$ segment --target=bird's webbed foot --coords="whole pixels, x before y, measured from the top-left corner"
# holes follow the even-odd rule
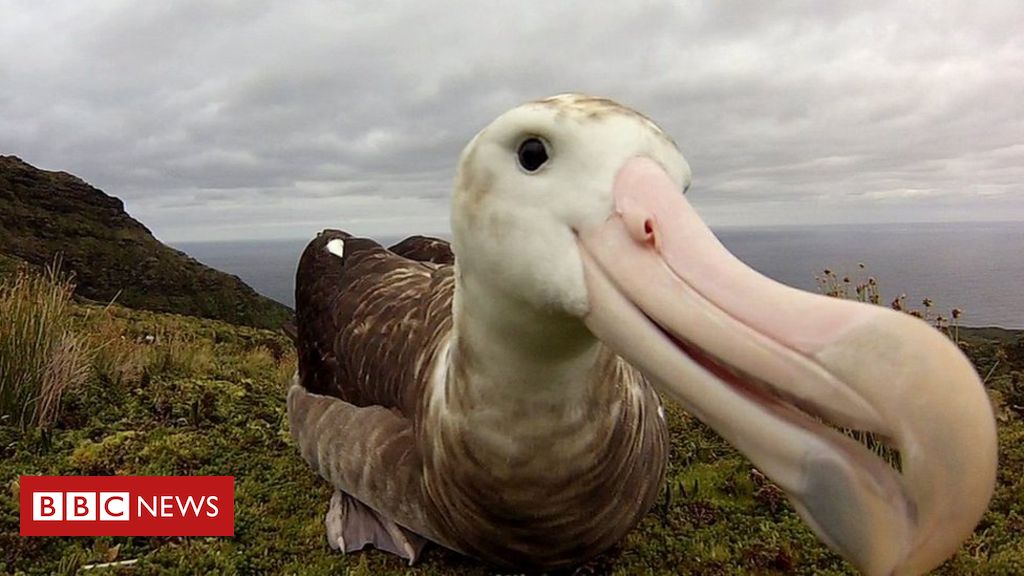
[[[369,545],[394,554],[406,560],[411,565],[417,560],[428,541],[421,536],[393,522],[353,497],[337,489],[332,496],[325,520],[328,542],[333,549],[347,553],[360,550]]]

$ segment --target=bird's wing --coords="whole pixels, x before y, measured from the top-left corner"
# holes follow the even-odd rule
[[[401,553],[406,559],[415,560],[419,550],[406,537],[393,537],[383,527],[398,525],[436,542],[455,547],[432,525],[422,479],[422,461],[415,434],[415,416],[437,348],[450,330],[453,277],[451,265],[417,261],[387,250],[372,240],[354,237],[341,231],[326,230],[308,245],[300,260],[296,281],[296,310],[299,374],[287,397],[290,431],[304,459],[336,489],[335,499],[352,504],[349,495],[363,504],[354,506],[363,513],[343,513],[334,532],[342,549],[355,549],[367,544]]]
[[[444,262],[451,259],[451,251],[443,241],[418,237],[408,239],[395,247],[401,254],[385,249],[373,240],[354,237],[341,231],[327,230],[318,235],[307,247],[300,260],[296,280],[296,310],[300,382],[310,392],[338,397],[356,406],[377,405],[398,410],[409,418],[415,409],[437,348],[451,327],[451,305],[454,283],[452,265]]]
[[[391,252],[410,259],[423,262],[430,262],[438,264],[454,264],[454,255],[448,242],[438,238],[416,235],[407,238],[389,248]]]

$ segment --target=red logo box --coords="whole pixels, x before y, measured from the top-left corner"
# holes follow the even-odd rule
[[[25,536],[234,536],[234,477],[226,476],[20,476],[20,535]]]

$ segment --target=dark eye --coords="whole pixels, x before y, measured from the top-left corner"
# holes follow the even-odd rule
[[[545,144],[539,138],[528,138],[521,143],[517,151],[518,162],[522,168],[528,172],[533,172],[539,169],[548,159],[548,155]]]

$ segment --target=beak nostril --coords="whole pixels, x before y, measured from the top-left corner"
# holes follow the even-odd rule
[[[644,220],[644,242],[650,246],[656,249],[658,248],[658,238],[655,232],[656,228],[653,218],[648,218]]]
[[[618,212],[624,223],[630,235],[636,242],[652,246],[656,246],[656,226],[655,217],[648,211],[634,204],[627,199],[619,209]]]

